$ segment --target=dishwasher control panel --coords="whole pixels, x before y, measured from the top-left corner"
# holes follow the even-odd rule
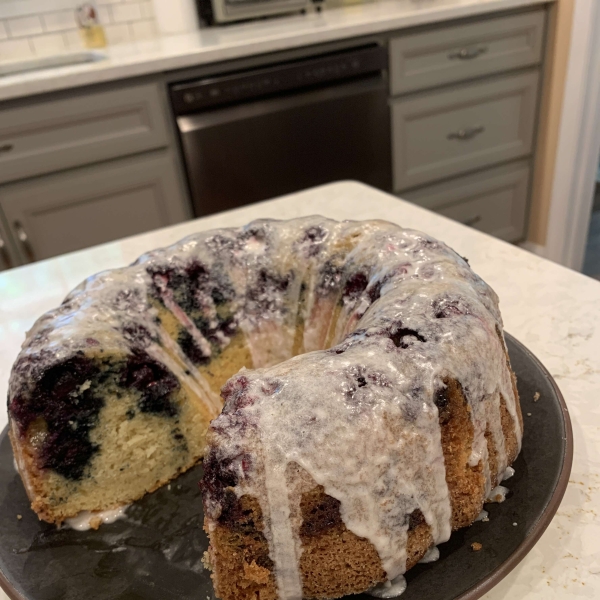
[[[209,108],[292,91],[302,88],[308,88],[336,83],[356,77],[380,73],[387,68],[387,50],[378,44],[356,49],[251,70],[175,84],[171,88],[171,98],[174,111],[177,116],[188,114]]]

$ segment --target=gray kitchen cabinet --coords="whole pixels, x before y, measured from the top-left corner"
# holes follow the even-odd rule
[[[496,167],[417,190],[398,194],[403,198],[482,231],[511,242],[519,241],[524,238],[530,175],[529,161],[525,160]]]
[[[178,175],[173,155],[168,149],[37,178],[0,187],[0,205],[22,261],[31,262],[169,225],[182,221],[189,217],[186,199]]]
[[[539,9],[533,12],[494,18],[421,32],[392,39],[390,43],[390,86],[392,95],[421,90],[459,81],[537,64],[541,62],[546,12]]]
[[[2,217],[0,214],[0,271],[18,266],[22,263],[21,262],[11,237],[4,225],[2,221]]]
[[[400,191],[528,155],[532,150],[536,114],[539,73],[537,69],[519,73],[494,77],[445,90],[402,97],[392,101],[392,138],[395,191]]]
[[[52,98],[23,105],[18,105],[0,110],[0,183],[57,171],[166,146],[169,142],[158,82],[124,86],[119,89],[90,92],[73,92],[67,97]]]

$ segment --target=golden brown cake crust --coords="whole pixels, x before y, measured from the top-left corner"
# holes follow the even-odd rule
[[[375,547],[368,540],[359,537],[348,530],[341,519],[338,501],[324,493],[323,486],[316,486],[301,497],[302,524],[299,533],[302,549],[299,565],[302,578],[303,593],[306,598],[335,598],[364,591],[387,579]],[[267,542],[262,532],[263,524],[261,508],[255,498],[243,496],[229,515],[226,524],[219,524],[210,532],[207,519],[204,525],[211,541],[209,561],[216,594],[222,600],[277,600],[278,594]],[[469,466],[473,437],[473,430],[468,403],[459,381],[449,378],[444,381],[446,388],[437,400],[447,480],[452,506],[452,528],[456,530],[472,524],[481,511],[485,500],[485,479],[481,462],[474,467]],[[431,547],[434,540],[422,514],[418,510],[409,517],[406,569],[412,569]],[[518,447],[512,419],[502,401],[502,423],[506,450],[511,462],[516,458]],[[490,466],[495,463],[495,451],[488,437],[490,445]]]

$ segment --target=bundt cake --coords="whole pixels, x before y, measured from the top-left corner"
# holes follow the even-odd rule
[[[448,539],[451,530],[473,523],[490,491],[520,451],[522,422],[517,393],[504,342],[496,295],[452,249],[426,235],[382,221],[342,222],[312,216],[288,221],[258,220],[244,227],[203,232],[143,256],[131,266],[94,275],[69,294],[61,306],[40,318],[33,327],[12,370],[9,387],[10,434],[17,463],[34,510],[46,521],[59,523],[81,511],[100,511],[130,503],[191,467],[205,454],[203,489],[206,528],[211,541],[206,561],[212,570],[217,596],[224,600],[330,598],[363,591],[398,578],[436,544]]]

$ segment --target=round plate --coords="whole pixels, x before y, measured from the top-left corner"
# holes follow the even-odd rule
[[[98,531],[78,532],[40,522],[30,508],[21,480],[15,470],[8,436],[5,430],[0,437],[0,583],[13,600],[157,600],[214,599],[210,577],[200,561],[209,541],[202,530],[203,519],[201,498],[197,484],[202,474],[202,465],[197,466],[166,486],[138,501],[128,509],[126,519],[101,527]],[[489,522],[480,522],[452,534],[450,541],[440,546],[439,562],[418,565],[407,573],[408,587],[401,600],[475,600],[496,584],[523,559],[549,524],[560,503],[568,482],[573,452],[572,432],[567,409],[558,387],[541,363],[520,342],[506,335],[512,365],[517,377],[525,425],[522,451],[514,465],[516,474],[504,484],[511,490],[503,504],[488,504]],[[471,548],[473,541],[484,546],[476,553]],[[363,594],[351,598],[370,598]],[[534,402],[536,391],[541,396]]]

